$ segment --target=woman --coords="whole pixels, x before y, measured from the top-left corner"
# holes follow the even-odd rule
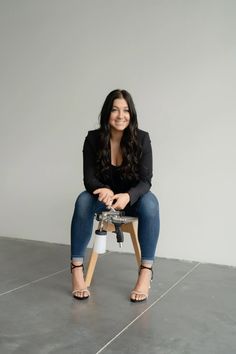
[[[125,90],[114,90],[108,94],[103,105],[100,116],[100,129],[89,131],[84,143],[83,154],[84,183],[86,190],[80,194],[76,202],[71,227],[71,264],[73,295],[76,299],[87,299],[91,294],[86,287],[83,274],[83,258],[92,233],[94,214],[103,211],[112,207],[117,210],[124,210],[126,215],[138,217],[138,236],[141,252],[141,263],[136,284],[130,296],[130,300],[134,302],[140,302],[147,299],[153,272],[152,268],[159,232],[159,209],[158,202],[154,194],[150,192],[152,173],[152,152],[150,139],[148,133],[138,129],[137,116],[134,104],[131,95]]]

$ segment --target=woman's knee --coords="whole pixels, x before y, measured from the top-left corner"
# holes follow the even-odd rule
[[[139,201],[139,210],[142,215],[147,215],[150,217],[159,217],[159,203],[157,198],[153,193],[149,191],[142,196]]]
[[[83,214],[85,214],[92,209],[94,204],[96,201],[96,200],[89,192],[85,191],[84,191],[80,193],[76,200],[75,205],[75,210],[76,212],[80,212]]]

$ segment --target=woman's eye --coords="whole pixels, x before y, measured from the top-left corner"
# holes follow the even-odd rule
[[[116,110],[116,108],[112,108],[111,112],[115,112]]]

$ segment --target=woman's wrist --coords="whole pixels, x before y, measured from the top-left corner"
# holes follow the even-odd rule
[[[128,202],[130,202],[130,198],[131,200],[130,195],[127,191],[126,193],[128,197]]]

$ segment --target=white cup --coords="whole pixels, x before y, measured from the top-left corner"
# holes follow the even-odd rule
[[[99,254],[102,254],[106,252],[106,245],[107,235],[100,235],[96,234],[95,239],[94,247],[94,251]]]

